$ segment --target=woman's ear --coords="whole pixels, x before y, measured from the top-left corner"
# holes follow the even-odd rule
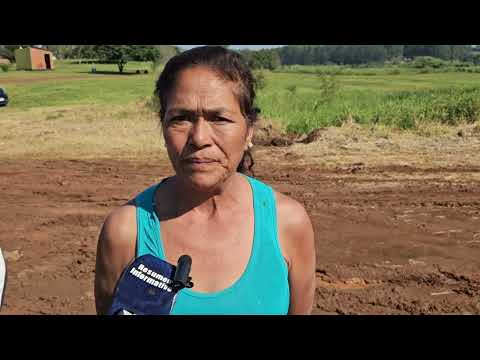
[[[253,143],[252,143],[254,131],[254,127],[253,126],[249,126],[246,139],[246,149],[244,150],[247,150],[253,147]]]

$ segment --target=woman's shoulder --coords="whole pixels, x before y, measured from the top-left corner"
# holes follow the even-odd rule
[[[153,185],[140,192],[126,203],[111,211],[106,218],[103,225],[101,235],[101,240],[114,247],[125,247],[130,248],[132,244],[135,244],[137,235],[137,228],[136,224],[137,220],[137,207],[146,206],[143,204],[148,204],[148,199],[155,187],[155,185]]]
[[[313,227],[309,216],[304,206],[298,201],[277,191],[274,191],[277,207],[277,219],[279,239],[282,250],[289,266],[294,258],[301,259],[309,255],[314,248],[314,240]]]
[[[136,207],[133,199],[125,204],[115,209],[107,216],[102,229],[101,240],[116,246],[120,245],[129,246],[135,241],[137,235],[136,222]]]
[[[271,185],[258,179],[250,177],[250,182],[255,185],[253,186],[257,189],[261,188],[262,189],[272,193],[274,198],[277,210],[277,216],[280,220],[284,220],[289,226],[302,225],[305,221],[309,220],[308,215],[304,207],[301,203],[294,199],[278,191]]]
[[[284,227],[289,230],[299,230],[303,228],[307,225],[311,225],[309,216],[304,206],[298,201],[278,191],[274,191],[277,208],[277,214],[280,221],[282,221]]]

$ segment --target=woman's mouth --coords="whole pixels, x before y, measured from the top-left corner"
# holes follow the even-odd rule
[[[188,163],[199,164],[207,164],[217,162],[216,160],[207,158],[188,158],[183,160]]]
[[[208,158],[187,158],[182,161],[188,166],[188,167],[198,169],[202,169],[207,168],[218,163],[216,160]]]

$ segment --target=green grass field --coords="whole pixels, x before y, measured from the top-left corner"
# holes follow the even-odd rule
[[[266,86],[259,94],[259,102],[263,115],[269,118],[278,119],[291,132],[306,132],[322,126],[337,126],[348,120],[363,124],[381,124],[403,129],[416,127],[421,122],[437,122],[454,125],[463,122],[474,122],[480,120],[480,74],[474,73],[448,73],[377,75],[326,76],[300,73],[266,73]]]
[[[264,71],[265,86],[258,91],[258,104],[264,117],[276,121],[289,132],[301,133],[325,126],[337,126],[347,121],[362,124],[373,124],[402,129],[412,129],[430,123],[452,125],[477,122],[480,118],[480,72],[438,71],[428,72],[400,67],[357,69],[346,69],[330,71],[332,67],[307,67],[295,66],[275,72]],[[0,87],[6,88],[11,100],[8,108],[0,108],[0,120],[9,113],[44,107],[52,107],[76,105],[99,105],[112,106],[147,101],[151,98],[159,70],[153,72],[149,63],[128,63],[124,71],[149,70],[149,74],[90,74],[91,65],[56,61],[56,70],[45,72],[14,71],[0,72]],[[118,70],[115,65],[96,65],[97,72]]]
[[[148,97],[152,94],[155,78],[159,72],[152,73],[151,65],[147,63],[133,62],[128,63],[124,70],[125,74],[119,74],[116,65],[100,64],[96,65],[97,75],[90,72],[92,65],[84,64],[73,64],[57,61],[54,71],[19,71],[11,70],[6,73],[0,73],[0,86],[6,89],[11,99],[9,109],[17,109],[24,110],[37,107],[78,105],[87,104],[124,104]],[[137,70],[149,70],[149,74],[131,74]],[[99,72],[113,72],[106,75]]]

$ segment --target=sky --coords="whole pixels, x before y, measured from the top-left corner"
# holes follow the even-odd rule
[[[231,48],[236,49],[252,49],[256,50],[266,48],[273,48],[282,46],[284,45],[231,45]],[[185,49],[189,49],[200,45],[176,45],[178,46]]]

